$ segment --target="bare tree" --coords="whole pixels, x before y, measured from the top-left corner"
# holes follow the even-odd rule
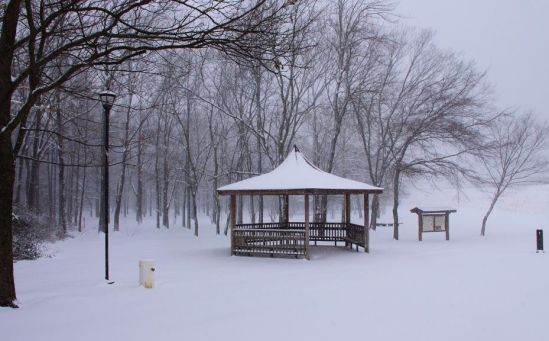
[[[0,13],[2,20],[0,35],[0,149],[0,306],[15,306],[15,288],[13,274],[11,220],[16,157],[20,152],[25,130],[18,129],[25,126],[31,109],[45,93],[60,86],[72,77],[95,64],[117,64],[149,51],[176,48],[197,48],[212,47],[236,58],[256,59],[262,55],[266,66],[284,49],[284,32],[279,29],[286,16],[288,5],[285,1],[257,0],[253,1],[233,0],[218,2],[191,2],[161,0],[123,1],[89,0],[49,1],[9,0],[4,2]],[[67,66],[61,73],[52,78],[47,70],[62,59]],[[13,111],[12,100],[17,92],[23,94],[24,100],[19,109]],[[257,12],[264,13],[258,17]]]
[[[359,88],[360,75],[364,70],[363,65],[369,57],[366,47],[371,41],[378,39],[377,32],[374,28],[376,20],[385,16],[392,6],[383,1],[347,1],[339,0],[333,4],[330,15],[324,20],[330,31],[325,46],[326,55],[324,57],[327,64],[324,75],[324,81],[325,93],[329,110],[329,124],[327,138],[326,158],[324,166],[326,171],[331,172],[335,169],[336,154],[340,135],[344,126],[344,121],[351,108],[352,99]],[[326,222],[327,206],[327,196],[322,196],[319,205],[315,207],[315,219]]]
[[[123,120],[123,136],[121,139],[122,152],[121,150],[121,168],[119,177],[116,184],[114,220],[114,231],[119,231],[119,219],[121,210],[122,200],[126,179],[128,160],[130,156],[130,148],[132,140],[135,135],[131,133],[130,126],[132,119],[132,114],[134,98],[137,94],[135,89],[138,75],[133,69],[133,65],[131,62],[127,64],[127,80],[126,84],[128,93],[128,97],[125,110],[125,114]],[[142,122],[138,122],[139,125]]]
[[[523,115],[507,116],[503,118],[489,128],[489,135],[492,140],[491,146],[477,155],[482,167],[480,175],[474,179],[476,183],[491,189],[491,200],[490,205],[482,220],[481,235],[485,236],[487,221],[497,202],[505,192],[512,188],[520,185],[537,183],[547,180],[547,172],[549,164],[546,154],[547,150],[547,135],[549,131],[547,124],[537,121],[531,114]]]
[[[386,187],[390,182],[386,180],[394,160],[391,145],[392,140],[390,133],[393,123],[392,117],[395,110],[388,110],[386,105],[391,94],[394,90],[392,86],[396,74],[395,67],[401,51],[401,43],[392,39],[384,41],[377,40],[369,43],[367,52],[368,56],[363,65],[365,70],[360,76],[360,86],[351,102],[356,121],[356,130],[363,149],[369,181],[376,187]],[[380,200],[378,194],[374,194],[372,201],[372,209],[370,227],[375,230],[380,212]]]
[[[383,45],[386,52],[381,54],[379,71],[372,82],[365,82],[369,87],[359,92],[354,105],[359,131],[364,149],[368,156],[370,177],[380,185],[383,179],[390,177],[393,199],[394,239],[398,239],[399,219],[398,210],[400,189],[404,177],[431,172],[435,169],[457,170],[460,163],[451,160],[474,148],[474,142],[479,140],[480,130],[489,120],[483,107],[486,102],[486,91],[483,80],[483,74],[477,71],[472,63],[463,62],[454,55],[440,50],[434,46],[432,32],[422,31],[418,33],[397,33],[390,36],[389,42]]]

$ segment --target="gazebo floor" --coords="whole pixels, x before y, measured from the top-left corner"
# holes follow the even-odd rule
[[[232,251],[233,255],[264,256],[292,256],[297,258],[306,256],[305,222],[290,222],[288,223],[275,223],[237,224],[233,232]],[[309,223],[309,243],[326,242],[344,242],[346,246],[354,246],[364,248],[364,226],[348,223],[314,223]]]

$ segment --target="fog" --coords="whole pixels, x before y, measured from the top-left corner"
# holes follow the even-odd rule
[[[401,0],[397,8],[404,22],[411,25],[434,29],[437,33],[437,41],[440,46],[460,52],[466,58],[476,60],[479,67],[488,71],[488,80],[494,85],[497,104],[503,107],[516,106],[533,111],[540,117],[549,118],[549,94],[547,84],[549,76],[549,1],[518,0],[484,0],[480,1],[468,0],[461,1],[447,0]]]

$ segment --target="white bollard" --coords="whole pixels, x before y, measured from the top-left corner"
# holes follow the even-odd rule
[[[140,260],[139,263],[140,274],[139,275],[139,285],[141,285],[146,288],[153,288],[154,286],[154,273],[155,269],[154,260]]]

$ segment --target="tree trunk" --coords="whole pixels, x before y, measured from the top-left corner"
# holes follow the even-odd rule
[[[212,193],[214,201],[213,214],[213,221],[216,226],[216,234],[219,235],[220,233],[220,200],[218,195],[216,191],[218,186],[219,167],[218,152],[218,144],[214,144],[213,151],[214,172],[213,179],[213,184]],[[216,136],[211,136],[213,141]],[[210,129],[211,133],[213,131]]]
[[[104,186],[103,175],[103,171],[99,168],[97,168],[99,172],[99,180],[98,180],[100,184],[100,192],[96,201],[96,214],[99,214],[99,223],[98,232],[102,232],[106,231],[104,229],[107,223],[103,220],[105,216],[103,212],[104,210],[104,204],[103,202],[104,198],[103,194],[105,190]],[[101,160],[104,160],[104,157],[102,155]]]
[[[169,175],[167,145],[164,145],[164,149],[163,172],[163,176],[164,180],[162,194],[163,213],[162,214],[163,217],[162,224],[164,227],[169,228],[169,214],[170,202],[168,198],[169,182]]]
[[[15,194],[14,204],[16,205],[20,203],[21,199],[21,194],[22,178],[24,167],[24,160],[23,158],[19,158],[17,162],[18,164],[16,171],[17,177],[16,185]]]
[[[186,207],[186,224],[185,224],[188,229],[191,229],[191,196],[190,175],[190,166],[189,153],[187,152],[185,164],[186,174],[185,178],[186,180],[186,195],[185,199]]]
[[[393,217],[394,230],[393,237],[396,240],[400,239],[399,238],[399,218],[398,211],[399,199],[400,171],[398,164],[394,174],[393,183],[393,211],[392,209]]]
[[[56,191],[60,188],[57,183],[58,178],[56,173],[57,167],[60,166],[55,165],[56,157],[55,153],[51,153],[51,161],[50,176],[51,187],[50,185],[51,191],[51,200],[49,204],[50,206],[50,220],[52,224],[56,224],[57,213],[55,210],[58,205],[59,199],[58,201],[59,196]]]
[[[191,190],[190,186],[187,187],[186,200],[186,209],[187,213],[186,218],[186,227],[189,229],[191,229],[191,221],[192,217],[191,206]]]
[[[256,103],[257,119],[257,129],[260,133],[263,129],[263,112],[261,104],[261,83],[262,78],[261,73],[261,67],[255,67],[254,70],[255,74],[256,86],[255,99]],[[262,142],[261,137],[258,133],[257,138],[257,170],[258,174],[262,174],[263,171],[262,166],[262,147],[261,149]],[[263,196],[258,196],[258,220],[261,225],[264,219],[263,215],[264,207],[264,203]]]
[[[66,207],[65,212],[67,226],[70,227],[73,220],[73,210],[75,198],[74,193],[74,183],[75,179],[74,170],[72,167],[68,169],[68,173],[66,177],[69,181],[65,180],[68,185],[66,185],[65,192]],[[78,163],[80,161],[77,161],[77,165]]]
[[[73,204],[71,210],[71,216],[73,220],[73,226],[78,226],[79,214],[80,207],[79,203],[80,197],[80,167],[76,167],[76,175],[74,176],[73,189],[72,195],[74,199],[70,201],[74,203]],[[81,163],[80,148],[78,148],[77,155],[77,164]],[[84,169],[85,172],[85,166]],[[74,168],[73,171],[74,173]]]
[[[249,206],[250,213],[250,217],[251,221],[249,221],[253,224],[255,224],[256,220],[255,207],[254,196],[252,195],[250,196],[249,197],[249,202],[250,208]]]
[[[378,194],[374,194],[372,199],[371,208],[371,221],[370,225],[371,229],[376,230],[377,226],[377,221],[379,214],[379,208],[380,210],[379,203],[379,196]]]
[[[114,231],[119,231],[119,219],[121,208],[123,191],[124,191],[125,180],[127,164],[127,158],[129,150],[129,127],[130,115],[131,99],[131,95],[128,109],[126,113],[126,117],[124,137],[124,150],[122,156],[121,171],[117,186],[117,190],[115,200],[114,225]]]
[[[48,189],[49,214],[49,220],[51,225],[55,224],[55,198],[54,194],[56,185],[54,170],[55,168],[54,161],[55,163],[54,153],[51,153],[50,158],[51,163],[48,168],[48,178],[49,182]]]
[[[362,220],[363,218],[363,206],[361,200],[362,199],[358,196],[356,196],[356,198],[355,202],[357,214],[358,214],[358,218]]]
[[[80,195],[80,204],[78,218],[78,231],[82,233],[82,220],[84,201],[84,195],[86,187],[86,178],[87,170],[88,169],[84,168],[82,187]]]
[[[318,127],[318,118],[316,113],[314,113],[313,116],[313,161],[315,165],[319,166],[321,162],[320,157],[321,147],[319,137],[320,133]],[[317,223],[321,221],[320,216],[321,218],[321,213],[320,198],[318,195],[313,195],[313,222]]]
[[[61,227],[61,235],[62,237],[66,236],[67,232],[67,225],[65,208],[66,204],[65,189],[66,185],[65,172],[65,167],[63,139],[63,129],[61,113],[61,109],[57,106],[56,114],[57,118],[58,140],[58,148],[59,168],[58,172],[59,192],[58,220]],[[60,103],[59,96],[57,94],[57,103]]]
[[[39,130],[41,125],[41,118],[42,116],[40,112],[37,112],[36,129],[33,134],[32,153],[32,159],[30,162],[30,169],[28,169],[28,179],[29,179],[27,195],[27,205],[28,209],[36,213],[40,213],[40,202],[39,198],[40,188],[40,175],[39,177],[40,162],[38,161],[39,155],[39,148],[40,134]]]
[[[100,185],[99,193],[96,192],[97,196],[94,201],[95,203],[95,217],[100,219],[99,220],[99,224],[101,225],[102,216],[101,213],[101,199],[100,199],[102,191],[101,171],[99,167],[96,167],[97,173],[97,180],[96,184],[99,183]],[[99,228],[98,232],[101,232],[101,228]]]
[[[153,198],[152,191],[149,191],[148,194],[147,198],[149,199],[147,201],[148,203],[149,217],[152,217],[153,213],[152,211],[153,209]]]
[[[16,296],[13,272],[12,235],[12,205],[13,189],[15,174],[15,168],[14,157],[12,153],[12,146],[9,134],[0,134],[0,306],[6,306],[15,307]]]
[[[227,214],[226,218],[226,222],[224,231],[224,235],[227,236],[228,234],[229,227],[230,223],[230,214]]]
[[[190,186],[187,186],[186,193],[185,201],[186,205],[186,216],[185,218],[186,222],[185,226],[189,229],[191,229],[191,220],[192,216],[191,209],[191,191]]]
[[[197,215],[196,193],[196,192],[194,189],[192,192],[192,205],[194,221],[194,234],[197,238],[199,234],[199,227]]]
[[[13,46],[15,39],[21,6],[21,1],[4,2],[2,27],[0,34],[0,72],[0,306],[9,307],[15,307],[16,294],[14,280],[13,268],[12,233],[13,195],[15,175],[15,158],[10,131],[1,131],[3,127],[7,126],[11,118],[11,96],[13,92],[11,79],[12,63],[14,52]]]
[[[173,208],[174,206],[173,214],[174,212],[173,219],[173,224],[176,225],[177,223],[177,218],[180,214],[180,206],[179,202],[180,198],[179,193],[179,189],[182,187],[177,178],[174,185],[173,196],[172,194],[173,200]]]
[[[122,163],[122,167],[119,180],[118,179],[117,190],[115,200],[114,224],[114,231],[119,231],[119,220],[121,209],[122,201],[122,197],[124,188],[126,168],[126,164],[125,160],[123,160]],[[123,159],[126,159],[125,158],[123,155]]]
[[[486,227],[487,221],[498,199],[501,194],[502,193],[498,190],[494,196],[494,197],[491,202],[490,206],[488,210],[484,216],[482,222],[481,232],[481,236],[485,236]]]
[[[280,211],[279,215],[279,222],[283,224],[287,227],[289,222],[289,196],[287,195],[280,195],[279,198]]]
[[[15,40],[21,7],[21,0],[13,0],[8,2],[3,2],[2,12],[3,18],[0,34],[0,76],[0,306],[15,307],[16,294],[15,289],[13,269],[12,232],[13,195],[15,175],[15,158],[10,131],[3,131],[11,119],[11,101],[14,89],[12,82],[12,70]]]
[[[15,165],[12,153],[12,145],[8,134],[0,134],[0,306],[9,306],[14,307],[16,298],[13,271],[12,236],[12,201],[15,172]]]
[[[204,198],[204,212],[206,216],[210,217],[210,197],[209,195],[205,195]]]
[[[136,202],[136,221],[140,224],[142,223],[143,217],[145,213],[143,210],[143,179],[142,170],[143,166],[142,155],[143,134],[141,128],[139,128],[137,150],[137,179]]]
[[[127,208],[129,207],[128,204],[128,199],[127,195],[124,195],[123,202],[123,210],[124,218],[126,218],[128,214],[129,209]]]
[[[221,208],[219,196],[215,192],[215,203],[216,207],[215,211],[215,215],[214,219],[215,219],[216,230],[216,234],[220,235],[220,220]]]
[[[182,200],[181,199],[182,204],[181,211],[182,227],[186,227],[186,216],[187,216],[186,212],[187,194],[187,184],[183,185]]]
[[[161,183],[160,179],[159,158],[159,149],[160,127],[160,119],[158,119],[157,130],[156,142],[155,165],[155,174],[156,196],[156,227],[160,229],[161,202]]]
[[[237,224],[242,224],[243,222],[243,197],[244,197],[243,195],[239,195],[237,201],[238,199],[237,210]]]

